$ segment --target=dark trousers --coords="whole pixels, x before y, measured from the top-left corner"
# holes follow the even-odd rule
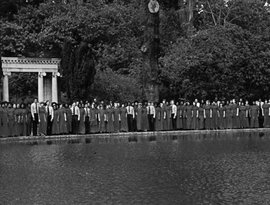
[[[72,134],[77,134],[78,132],[78,115],[72,115]]]
[[[89,118],[87,115],[85,118],[85,133],[88,134],[90,133],[90,123]]]
[[[47,120],[47,135],[51,135],[52,133],[52,126],[51,115],[48,115]]]
[[[136,133],[137,129],[137,123],[136,116],[133,120],[133,131],[135,131]]]
[[[131,132],[133,131],[133,122],[134,124],[133,119],[133,115],[132,114],[128,114],[127,116],[128,126],[128,131]]]
[[[174,114],[171,115],[172,125],[172,129],[175,130],[176,130],[176,116],[174,119]]]
[[[37,127],[39,122],[38,118],[38,114],[36,113],[34,114],[33,125],[33,136],[37,136]]]
[[[154,129],[154,119],[153,114],[148,114],[148,118],[149,126],[150,131],[154,131],[155,127]]]

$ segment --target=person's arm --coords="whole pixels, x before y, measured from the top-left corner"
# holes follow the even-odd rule
[[[100,123],[100,113],[97,114],[98,120]]]
[[[210,118],[212,118],[212,109],[210,109]]]
[[[54,117],[54,111],[52,107],[49,107],[51,114],[51,123],[53,121]]]
[[[135,112],[133,107],[132,106],[132,110],[133,120],[135,117]]]
[[[164,119],[166,119],[167,115],[166,117],[167,114],[166,111],[163,110],[164,115]]]
[[[31,110],[31,114],[34,122],[35,119],[34,116],[33,104],[31,104],[30,108]]]
[[[204,108],[204,118],[206,118],[206,112]]]
[[[177,114],[177,106],[175,104],[174,109],[175,112],[174,113],[174,120],[176,118]]]
[[[64,120],[67,121],[67,115],[65,111],[64,114]]]
[[[79,122],[80,120],[80,111],[78,107],[75,108],[77,108],[78,120]]]

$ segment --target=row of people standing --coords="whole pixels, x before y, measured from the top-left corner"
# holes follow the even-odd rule
[[[120,132],[147,131],[189,130],[216,129],[230,129],[247,128],[270,127],[270,101],[263,103],[258,101],[250,105],[247,101],[245,104],[242,102],[237,103],[233,100],[225,104],[224,102],[214,102],[206,101],[206,103],[200,103],[196,100],[191,103],[187,102],[175,103],[171,100],[170,104],[164,100],[161,104],[147,103],[129,103],[121,105],[117,103],[106,105],[104,103],[96,104],[74,102],[72,105],[64,104],[64,105],[53,103],[48,102],[50,101],[38,103],[36,98],[31,105],[25,106],[24,104],[18,105],[10,103],[2,103],[0,109],[0,136],[5,137],[9,136],[50,135],[73,134],[105,133]]]
[[[71,105],[60,106],[54,105],[53,127],[60,127],[58,132],[54,128],[52,132],[47,131],[47,134],[78,134],[101,133],[123,132],[144,131],[157,131],[180,130],[224,129],[257,128],[260,126],[260,119],[263,115],[263,127],[270,127],[270,103],[259,104],[255,102],[251,105],[247,102],[245,104],[242,102],[237,103],[233,100],[225,104],[224,103],[207,101],[203,104],[196,101],[192,103],[187,102],[176,104],[172,101],[169,103],[164,101],[158,105],[150,102],[145,104],[139,103],[129,103],[120,105],[119,103],[109,104],[109,105],[93,103],[92,104],[75,102]]]

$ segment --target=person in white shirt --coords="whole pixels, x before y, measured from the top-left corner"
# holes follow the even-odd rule
[[[78,106],[79,102],[75,103],[74,101],[71,108],[72,114],[72,134],[78,134],[79,123],[80,119],[80,111]]]
[[[40,120],[39,117],[39,104],[37,99],[34,99],[34,101],[31,105],[31,114],[33,121],[33,136],[37,136],[37,127]]]
[[[90,104],[88,103],[86,104],[85,105],[85,109],[84,107],[85,113],[84,121],[85,123],[85,133],[88,134],[90,133]]]
[[[52,124],[54,116],[54,111],[52,106],[51,105],[50,101],[46,101],[46,107],[45,107],[47,115],[47,135],[51,135],[52,133]]]
[[[129,102],[126,108],[127,110],[127,114],[128,130],[129,132],[133,132],[134,130],[133,122],[135,115],[134,108],[135,107],[131,106],[130,102]]]
[[[155,126],[155,114],[156,116],[155,108],[153,102],[149,102],[147,108],[148,119],[149,125],[149,129],[150,131],[154,131],[155,129],[154,124]]]
[[[173,130],[176,130],[176,121],[177,111],[177,107],[174,102],[174,100],[171,100],[171,116],[172,126]]]

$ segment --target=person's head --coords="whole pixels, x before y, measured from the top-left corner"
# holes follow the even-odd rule
[[[7,102],[4,102],[1,104],[2,108],[6,108],[7,106]]]
[[[15,109],[17,108],[17,104],[15,102],[13,105],[14,110]]]
[[[24,109],[25,108],[25,104],[23,103],[21,103],[20,106],[21,109]]]
[[[170,103],[172,105],[174,105],[174,100],[171,100]]]
[[[12,108],[13,106],[13,104],[12,103],[8,103],[8,108]]]
[[[34,100],[34,103],[37,103],[38,101],[38,99],[36,97]]]
[[[44,107],[44,102],[41,102],[40,105],[42,107]]]

